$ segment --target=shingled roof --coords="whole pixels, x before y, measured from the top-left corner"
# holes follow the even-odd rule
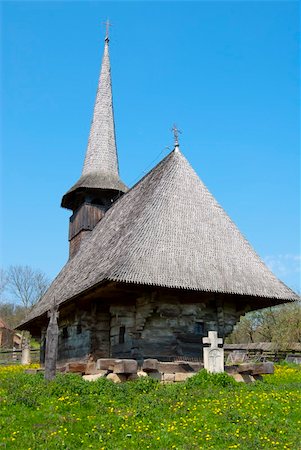
[[[105,190],[113,190],[117,192],[124,192],[128,189],[120,179],[119,175],[118,160],[116,144],[114,118],[113,109],[112,90],[110,60],[109,55],[109,40],[106,36],[100,75],[99,80],[93,116],[85,159],[82,174],[79,180],[72,186],[62,198],[62,206],[74,210],[77,206],[77,194],[88,189]]]
[[[61,303],[71,299],[101,282],[107,280],[146,285],[234,294],[274,299],[276,303],[298,299],[297,295],[283,283],[269,270],[202,182],[179,150],[175,149],[127,193],[114,203],[92,232],[90,238],[75,257],[67,263],[39,303],[35,306],[26,322],[43,314],[49,307],[54,298]]]

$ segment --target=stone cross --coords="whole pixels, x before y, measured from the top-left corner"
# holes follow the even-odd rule
[[[24,344],[22,349],[21,358],[21,364],[24,365],[30,364],[31,360],[30,355],[30,346],[27,338],[24,339]]]
[[[218,347],[219,344],[223,344],[223,339],[217,337],[217,332],[215,331],[209,331],[208,333],[208,337],[204,337],[203,339],[203,343],[206,344],[211,344],[211,347]]]
[[[56,373],[56,366],[58,346],[58,334],[59,336],[58,321],[57,321],[59,314],[57,305],[54,303],[50,310],[49,310],[47,314],[50,320],[47,328],[46,337],[45,363],[45,379],[50,380],[54,378]]]
[[[210,347],[203,347],[204,359],[204,368],[209,372],[213,373],[217,373],[224,372],[224,349],[217,346],[223,344],[223,339],[218,337],[216,331],[208,331],[208,337],[203,337],[203,344],[210,344]]]

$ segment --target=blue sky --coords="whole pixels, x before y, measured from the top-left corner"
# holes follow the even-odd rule
[[[298,2],[247,2],[241,1],[225,2],[54,2],[1,2],[2,77],[1,102],[2,121],[1,160],[2,177],[1,246],[2,265],[25,264],[41,269],[52,279],[68,258],[68,211],[60,208],[61,197],[80,176],[87,143],[103,49],[104,22],[108,17],[112,22],[110,47],[116,130],[121,177],[130,186],[162,158],[172,146],[171,126],[175,121],[181,130],[181,149],[200,177],[260,255],[281,279],[294,289],[300,289],[299,117]]]

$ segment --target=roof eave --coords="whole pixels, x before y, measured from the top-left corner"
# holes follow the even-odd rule
[[[62,198],[61,207],[72,210],[77,209],[78,197],[82,195],[86,195],[89,193],[93,193],[97,194],[106,192],[110,191],[113,198],[118,198],[126,192],[125,190],[117,189],[107,189],[95,187],[87,187],[81,186],[77,187],[73,190],[68,191]]]
[[[201,289],[199,288],[183,286],[167,286],[163,284],[142,283],[131,281],[131,282],[114,278],[106,278],[89,288],[60,303],[59,308],[77,300],[81,297],[85,297],[94,291],[113,282],[120,284],[126,284],[124,285],[146,288],[155,288],[178,291],[205,293],[209,293],[221,295],[226,295],[239,298],[239,297],[254,300],[254,308],[248,303],[249,308],[251,306],[250,310],[257,309],[261,309],[269,307],[276,306],[287,303],[292,303],[296,301],[300,301],[301,297],[296,294],[292,291],[292,297],[283,298],[272,296],[259,295],[246,293],[232,292],[220,290]],[[18,325],[17,329],[22,330],[30,330],[34,322],[41,320],[47,311],[43,311],[42,313],[33,318]],[[262,303],[258,302],[262,301]]]

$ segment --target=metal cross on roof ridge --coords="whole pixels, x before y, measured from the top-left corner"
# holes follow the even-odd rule
[[[109,39],[109,27],[113,25],[111,23],[108,18],[105,22],[102,22],[105,24],[106,28],[106,33],[105,40],[108,41]]]
[[[170,130],[173,131],[174,137],[174,143],[175,147],[179,146],[179,134],[183,133],[182,132],[182,131],[178,129],[176,124],[174,124],[172,129]]]

